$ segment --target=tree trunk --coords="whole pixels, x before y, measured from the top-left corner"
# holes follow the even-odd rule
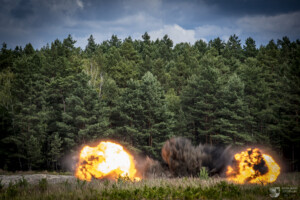
[[[236,136],[234,134],[234,144],[236,144]]]
[[[149,139],[149,146],[152,147],[152,134],[150,132]]]
[[[294,143],[292,146],[292,164],[291,168],[292,166],[292,171],[296,170],[295,169],[295,152]]]
[[[13,132],[15,135],[15,120],[14,115],[15,117],[14,112],[14,108],[12,104],[12,114],[13,112],[12,117],[12,122]]]
[[[62,100],[64,108],[64,112],[66,112],[66,104],[64,99],[62,95]]]
[[[20,166],[20,170],[24,169],[22,167],[22,163],[20,157],[18,157],[19,164]]]
[[[101,93],[104,80],[103,79],[103,74],[101,71],[100,75],[100,79],[99,90],[99,98],[101,98]]]
[[[195,121],[193,121],[194,137],[195,141],[198,142],[198,138],[197,129]]]
[[[149,146],[152,147],[152,135],[150,131],[149,140]],[[148,121],[148,130],[150,130],[150,125],[151,127],[150,121]]]
[[[296,125],[298,126],[299,121],[298,114],[298,110],[296,110]]]

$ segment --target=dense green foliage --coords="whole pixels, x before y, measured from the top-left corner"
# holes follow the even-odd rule
[[[1,122],[0,155],[1,163],[0,168],[8,170],[55,169],[62,169],[62,158],[84,144],[103,139],[113,139],[124,143],[156,159],[160,159],[160,149],[165,140],[174,136],[184,136],[190,138],[196,144],[201,142],[216,145],[226,145],[241,146],[258,144],[271,147],[287,160],[289,170],[299,170],[299,166],[300,136],[299,116],[300,108],[300,41],[290,41],[286,36],[275,43],[272,39],[267,45],[257,48],[252,38],[246,39],[244,47],[236,35],[231,36],[227,42],[217,38],[207,43],[201,40],[192,45],[187,43],[181,43],[174,46],[172,41],[167,35],[160,40],[152,41],[146,32],[140,40],[133,40],[129,37],[122,41],[115,35],[109,40],[97,45],[92,35],[88,38],[88,44],[84,50],[74,47],[75,42],[70,35],[62,41],[56,40],[52,43],[38,50],[34,49],[31,44],[11,50],[4,43],[0,53],[0,111]]]

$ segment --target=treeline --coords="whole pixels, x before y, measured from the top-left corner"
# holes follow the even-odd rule
[[[167,35],[160,40],[152,41],[146,32],[140,40],[133,40],[129,37],[122,41],[115,34],[108,40],[96,45],[92,34],[84,50],[74,46],[75,42],[70,35],[62,41],[57,40],[36,51],[29,43],[24,48],[17,46],[13,51],[3,44],[0,54],[0,105],[1,113],[0,168],[7,170],[32,170],[43,169],[54,170],[61,169],[64,156],[85,144],[102,139],[114,139],[156,159],[160,159],[160,150],[164,141],[173,136],[183,136],[189,138],[196,144],[201,142],[216,145],[226,145],[241,146],[258,144],[272,147],[288,164],[288,170],[299,170],[300,132],[299,120],[300,104],[300,41],[291,41],[286,36],[276,42],[272,40],[265,46],[256,47],[255,41],[249,37],[243,46],[237,35],[232,35],[226,43],[217,37],[207,43],[201,40],[197,41],[192,45],[187,43],[174,44]]]

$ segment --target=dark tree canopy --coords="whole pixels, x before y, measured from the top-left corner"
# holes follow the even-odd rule
[[[300,169],[300,128],[299,124],[300,102],[300,40],[292,41],[287,37],[270,41],[267,45],[257,48],[255,40],[250,37],[243,42],[235,35],[230,36],[227,43],[218,37],[208,42],[199,39],[194,44],[184,43],[175,44],[167,34],[161,39],[152,40],[146,31],[140,40],[134,40],[130,37],[122,40],[115,35],[98,45],[93,35],[89,36],[85,50],[75,47],[76,41],[69,35],[61,41],[57,39],[40,49],[35,49],[30,43],[23,47],[17,46],[14,50],[8,49],[4,42],[0,52],[0,156],[1,162],[0,169],[11,170],[65,170],[62,164],[62,158],[85,144],[105,139],[112,139],[122,142],[130,148],[156,159],[161,159],[160,151],[164,141],[175,136],[184,136],[191,139],[195,144],[244,146],[245,145],[262,145],[272,148],[287,161],[288,170],[295,171]]]

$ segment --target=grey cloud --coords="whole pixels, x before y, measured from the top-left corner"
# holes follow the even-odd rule
[[[247,16],[242,18],[237,21],[237,24],[243,31],[244,32],[252,34],[261,35],[270,39],[275,38],[279,38],[284,36],[288,36],[292,39],[297,39],[298,36],[299,38],[300,32],[300,11],[298,12],[297,12],[282,14],[271,16],[260,15],[256,16]]]
[[[152,1],[144,0],[112,0],[110,1],[102,0],[20,0],[14,1],[4,0],[0,0],[0,34],[1,42],[6,42],[13,46],[18,45],[24,46],[27,42],[31,42],[39,48],[42,42],[49,43],[57,38],[62,39],[70,33],[82,42],[91,34],[100,37],[95,40],[100,43],[103,39],[108,39],[113,34],[117,34],[121,39],[130,36],[136,39],[140,39],[142,34],[146,31],[151,32],[154,37],[160,37],[165,34],[170,34],[178,43],[181,40],[191,42],[198,39],[204,39],[207,41],[216,37],[227,38],[232,34],[238,34],[242,40],[249,36],[259,40],[256,44],[265,43],[273,37],[280,37],[283,35],[298,37],[299,31],[298,15],[292,14],[300,10],[299,3],[293,0],[263,1],[253,0],[255,1],[241,0],[220,1],[194,0],[187,1],[173,0],[156,0]],[[267,8],[265,14],[263,10]]]
[[[22,0],[16,7],[11,10],[11,12],[12,16],[19,19],[20,20],[24,19],[34,14],[34,12],[32,8],[33,6],[31,2],[30,1]]]
[[[233,16],[256,15],[264,14],[265,15],[275,15],[283,13],[292,12],[294,12],[300,9],[300,1],[296,0],[225,0],[227,1],[221,0],[203,0],[207,5],[211,6],[213,5],[218,7],[218,12],[222,13],[220,15]]]

